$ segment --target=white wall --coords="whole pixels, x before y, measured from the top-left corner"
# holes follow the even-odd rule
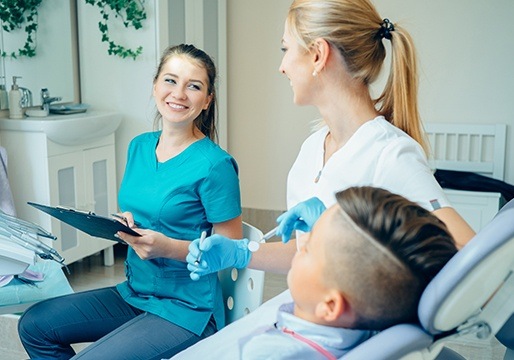
[[[107,44],[100,42],[101,35],[97,28],[100,17],[98,9],[80,1],[78,5],[80,73],[82,102],[90,104],[95,109],[115,110],[123,114],[123,121],[116,133],[116,142],[117,182],[119,187],[124,171],[126,160],[126,152],[130,140],[140,133],[152,131],[155,113],[155,104],[152,94],[152,82],[161,54],[161,50],[168,46],[167,40],[168,36],[167,30],[168,22],[166,18],[168,4],[164,1],[149,1],[145,2],[147,18],[143,23],[143,28],[138,30],[126,29],[118,22],[110,20],[109,24],[111,38],[117,42],[131,48],[135,48],[139,45],[143,45],[143,53],[136,60],[119,58],[107,54]],[[224,136],[220,134],[220,139],[223,140]]]
[[[117,22],[113,21],[109,22],[111,38],[117,42],[132,48],[143,45],[143,54],[135,60],[118,58],[107,54],[107,44],[100,41],[101,36],[97,25],[100,20],[99,9],[79,0],[78,5],[80,74],[82,102],[91,104],[93,109],[114,110],[123,114],[123,121],[116,133],[117,182],[120,183],[124,170],[128,143],[135,136],[143,132],[152,131],[154,111],[155,107],[152,95],[152,82],[158,59],[157,48],[155,1],[149,1],[145,2],[147,18],[142,29],[136,30],[131,29],[127,30],[120,24],[116,27]]]
[[[301,144],[310,131],[310,121],[319,116],[314,108],[301,108],[293,105],[293,95],[287,78],[278,71],[282,55],[280,50],[285,16],[290,2],[289,0],[228,0],[228,78],[229,150],[239,163],[243,206],[251,208],[277,210],[285,209],[285,193],[287,173],[298,153]]]
[[[406,1],[402,0],[374,0],[381,15],[401,24],[411,32],[417,47],[420,63],[420,110],[424,122],[491,123],[508,123],[506,170],[506,182],[514,183],[514,162],[512,141],[514,122],[513,94],[514,74],[514,29],[511,18],[514,13],[514,0],[473,1],[463,0]],[[297,154],[301,143],[309,133],[309,121],[318,116],[313,109],[294,107],[288,80],[277,71],[281,59],[280,44],[285,16],[291,0],[228,0],[229,138],[229,149],[240,164],[243,206],[252,208],[280,210],[285,208],[285,189],[287,172]]]
[[[509,125],[506,165],[506,181],[514,184],[514,164],[512,140],[514,123],[514,110],[511,106],[514,92],[510,89],[514,81],[514,31],[510,17],[514,12],[514,1],[508,0],[475,1],[459,0],[406,1],[402,0],[374,0],[380,13],[407,28],[414,38],[420,58],[420,108],[423,119],[428,122],[505,123]],[[289,81],[277,71],[282,57],[280,50],[283,25],[290,0],[228,0],[228,112],[229,150],[236,158],[240,166],[243,206],[251,208],[277,210],[285,209],[286,177],[302,142],[310,133],[310,121],[318,117],[316,109],[293,106]],[[152,129],[154,103],[151,94],[152,79],[159,56],[157,48],[155,2],[147,1],[148,18],[142,30],[117,32],[113,37],[121,42],[135,46],[144,45],[144,55],[136,61],[108,56],[97,29],[98,10],[79,1],[81,86],[83,102],[92,104],[95,108],[115,110],[124,114],[124,121],[116,134],[118,184],[123,173],[128,142],[137,134]]]

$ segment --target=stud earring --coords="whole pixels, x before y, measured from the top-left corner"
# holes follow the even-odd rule
[[[315,77],[319,74],[318,73],[315,69],[312,74],[313,77]]]

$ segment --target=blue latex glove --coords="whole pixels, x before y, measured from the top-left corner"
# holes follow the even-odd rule
[[[232,240],[217,234],[214,234],[203,241],[200,246],[199,238],[191,242],[189,246],[189,253],[185,259],[188,263],[187,267],[190,272],[190,276],[192,280],[197,280],[202,276],[230,267],[243,268],[247,266],[251,258],[251,253],[248,247],[249,239],[236,240]],[[201,259],[199,263],[196,262],[201,253]]]
[[[326,208],[319,198],[314,197],[298,204],[277,218],[277,223],[279,223],[276,234],[278,236],[282,236],[282,240],[285,244],[289,241],[293,230],[298,230],[306,232],[310,232],[314,224],[326,209]]]

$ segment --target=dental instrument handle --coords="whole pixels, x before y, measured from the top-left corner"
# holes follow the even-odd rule
[[[268,232],[261,238],[261,243],[262,241],[266,241],[268,240],[274,236],[275,236],[278,228],[278,226]]]
[[[278,226],[276,227],[265,234],[263,235],[259,241],[254,240],[250,240],[247,245],[250,252],[256,252],[260,247],[260,243],[266,242],[268,240],[274,236],[275,236],[278,228]]]
[[[202,231],[201,236],[199,242],[199,248],[205,239],[207,234],[206,231]],[[195,265],[197,265],[199,264],[201,260],[202,253],[201,250],[196,260],[195,261]]]

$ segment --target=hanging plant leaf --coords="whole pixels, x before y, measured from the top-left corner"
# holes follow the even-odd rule
[[[114,13],[114,17],[122,20],[124,26],[127,28],[131,26],[135,28],[136,30],[142,28],[142,21],[146,19],[146,14],[144,6],[144,0],[85,0],[87,4],[98,7],[102,18],[98,25],[101,35],[101,41],[108,43],[108,54],[118,56],[122,58],[132,57],[135,60],[142,52],[142,47],[140,46],[135,49],[128,49],[121,45],[117,44],[110,38],[108,25],[109,15],[110,12]]]
[[[38,23],[38,8],[43,0],[1,0],[0,5],[0,19],[2,22],[3,31],[10,32],[23,29],[27,35],[25,42],[22,48],[19,49],[10,53],[2,49],[0,53],[0,57],[10,57],[15,59],[19,57],[35,57],[37,44],[35,40],[34,40],[37,33]]]

